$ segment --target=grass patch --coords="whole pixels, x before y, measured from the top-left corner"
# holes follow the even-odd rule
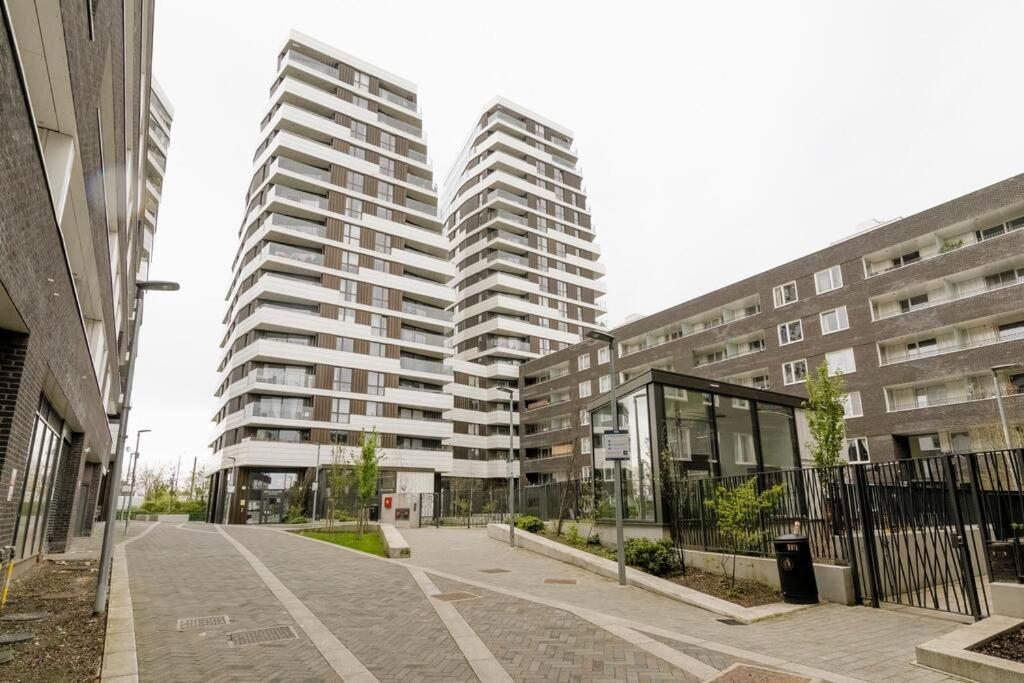
[[[387,556],[384,547],[383,542],[376,530],[369,530],[363,533],[362,538],[357,538],[355,531],[335,531],[331,532],[315,530],[303,530],[296,533],[304,536],[354,549],[383,557]]]

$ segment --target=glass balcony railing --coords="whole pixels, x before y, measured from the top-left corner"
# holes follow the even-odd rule
[[[412,184],[427,190],[436,191],[436,184],[430,180],[414,174],[407,174],[406,181]]]
[[[488,256],[488,261],[503,261],[525,267],[529,267],[529,262],[528,258],[504,252],[494,252]]]
[[[499,230],[491,234],[491,239],[500,239],[512,242],[524,246],[528,246],[529,240],[525,236],[519,235],[502,230]]]
[[[566,159],[557,155],[551,154],[552,161],[557,164],[571,170],[575,170],[575,164],[572,160]]]
[[[443,362],[403,357],[400,360],[400,367],[403,369],[438,374],[449,375],[453,374],[452,368],[444,365]]]
[[[379,122],[393,127],[421,138],[422,133],[420,128],[396,118],[380,112],[378,112],[377,118]]]
[[[327,198],[322,196],[299,190],[285,186],[275,185],[274,190],[276,196],[286,200],[293,201],[305,206],[322,209],[327,209]]]
[[[491,348],[497,348],[528,352],[531,350],[529,342],[511,339],[491,339],[486,347]]]
[[[401,331],[401,339],[408,342],[433,346],[442,347],[445,345],[446,337],[443,335],[404,328]]]
[[[326,170],[285,157],[278,157],[278,166],[283,169],[296,173],[303,176],[326,182],[330,182],[330,172]]]
[[[289,51],[288,55],[289,59],[295,62],[318,72],[336,79],[340,78],[338,69],[330,66],[301,53],[293,51]]]
[[[426,317],[437,320],[448,321],[452,321],[453,317],[452,312],[438,308],[410,302],[403,302],[402,307],[403,312],[413,315]]]
[[[517,224],[527,226],[528,222],[527,218],[522,216],[517,215],[502,209],[491,209],[487,215],[487,221],[498,219]]]
[[[501,189],[496,189],[487,194],[486,201],[489,202],[498,199],[502,199],[525,206],[529,205],[526,197],[523,197]]]
[[[428,158],[426,154],[414,149],[410,147],[408,151],[408,157],[423,164],[428,164]]]
[[[322,253],[281,244],[275,243],[268,244],[268,251],[269,255],[288,259],[310,264],[323,266],[324,262],[324,256]]]
[[[525,130],[527,127],[525,122],[510,116],[500,111],[491,115],[487,122],[488,126],[497,121],[501,121],[515,127]]]
[[[301,232],[307,234],[320,237],[325,237],[326,233],[326,229],[325,225],[310,221],[290,216],[275,213],[270,215],[267,221],[268,226]]]
[[[245,412],[247,416],[281,419],[293,419],[308,420],[312,419],[312,405],[295,405],[284,403],[255,402],[247,405]]]
[[[566,140],[556,137],[552,137],[548,141],[564,149],[570,149],[570,143]]]
[[[405,202],[405,206],[411,209],[434,216],[437,216],[437,207],[420,201],[409,198],[406,198]]]
[[[249,376],[253,378],[256,382],[286,386],[308,388],[313,387],[315,382],[315,375],[302,372],[291,372],[274,369],[261,368],[251,372]]]
[[[417,105],[410,100],[402,96],[380,88],[377,94],[384,99],[411,111],[417,111]]]

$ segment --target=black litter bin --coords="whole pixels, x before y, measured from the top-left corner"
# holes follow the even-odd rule
[[[781,535],[775,538],[774,545],[778,566],[780,581],[784,602],[792,604],[813,604],[818,602],[818,593],[808,538],[802,535],[790,533]]]

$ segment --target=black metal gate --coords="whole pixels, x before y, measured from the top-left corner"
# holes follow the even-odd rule
[[[987,582],[1007,576],[993,576],[992,551],[1004,547],[1012,548],[1012,561],[1001,570],[1013,581],[1021,574],[1018,536],[1024,531],[1024,502],[1021,477],[1024,451],[1019,450],[956,454],[853,466],[847,483],[856,530],[849,537],[853,547],[860,593],[874,606],[884,602],[955,613],[979,619],[990,615]]]

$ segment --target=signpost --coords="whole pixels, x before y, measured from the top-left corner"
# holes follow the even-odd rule
[[[623,497],[622,474],[622,460],[629,460],[630,437],[626,430],[614,429],[605,432],[602,437],[605,451],[605,461],[614,461],[614,486],[616,494],[615,507],[618,571],[620,585],[626,585],[624,549],[623,514],[622,509]]]

